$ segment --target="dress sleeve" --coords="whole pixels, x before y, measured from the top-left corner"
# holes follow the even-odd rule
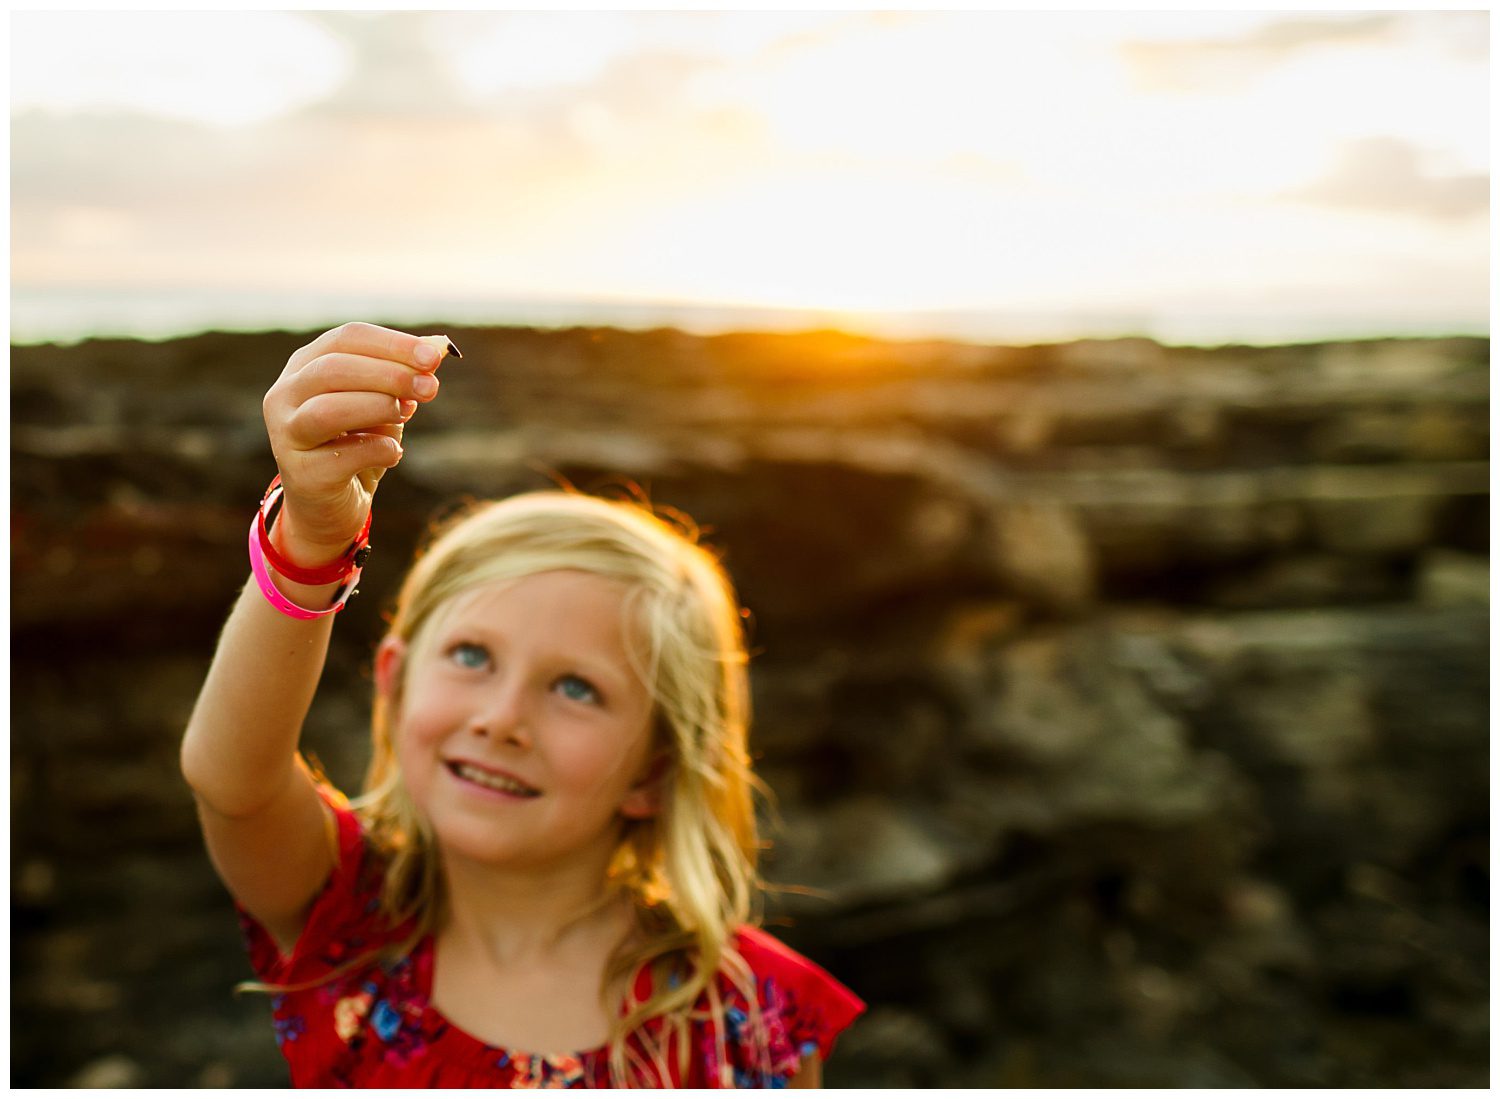
[[[815,1050],[826,1061],[832,1052],[838,1035],[867,1009],[864,1001],[820,966],[758,928],[741,927],[739,941],[741,952],[755,973],[768,1009],[781,1017],[792,1046],[799,1060]]]
[[[236,899],[235,906],[251,965],[259,980],[273,984],[294,984],[324,978],[346,960],[377,945],[384,938],[378,934],[378,878],[372,877],[373,861],[361,823],[340,791],[320,782],[315,789],[333,811],[336,832],[337,860],[331,875],[315,898],[303,928],[289,955],[283,955],[273,937]]]

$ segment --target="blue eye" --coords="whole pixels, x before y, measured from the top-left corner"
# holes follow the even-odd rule
[[[586,692],[596,701],[602,701],[597,690],[585,680],[577,676],[569,675],[563,677],[559,682],[576,684],[581,685]],[[570,695],[568,696],[576,701],[589,701],[588,697],[577,697]]]
[[[449,656],[462,667],[472,669],[482,668],[488,660],[488,654],[483,646],[468,642],[460,642],[451,647],[449,651]]]

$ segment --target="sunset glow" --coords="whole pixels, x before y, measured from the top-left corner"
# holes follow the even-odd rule
[[[219,290],[243,298],[301,298],[461,301],[503,323],[518,301],[593,302],[629,302],[820,311],[876,327],[901,313],[953,311],[993,316],[996,339],[1032,312],[1092,334],[1131,330],[1164,338],[1276,340],[1291,332],[1488,330],[1487,16],[1483,13],[605,12],[582,13],[29,13],[13,16],[12,324],[16,338],[47,338],[65,295]],[[74,327],[120,324],[78,316]]]

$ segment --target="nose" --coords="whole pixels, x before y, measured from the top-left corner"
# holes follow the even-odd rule
[[[470,730],[477,735],[529,747],[532,742],[531,721],[524,683],[513,678],[497,684],[493,692],[487,693],[470,717]]]

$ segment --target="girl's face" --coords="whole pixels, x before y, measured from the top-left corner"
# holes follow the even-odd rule
[[[652,816],[657,808],[651,750],[652,698],[628,660],[623,583],[578,570],[556,570],[475,588],[438,612],[439,620],[419,652],[389,637],[376,656],[378,688],[388,696],[401,676],[403,702],[393,716],[396,751],[406,787],[419,812],[430,821],[443,852],[499,866],[538,868],[589,855],[604,865],[614,848],[622,818]]]

